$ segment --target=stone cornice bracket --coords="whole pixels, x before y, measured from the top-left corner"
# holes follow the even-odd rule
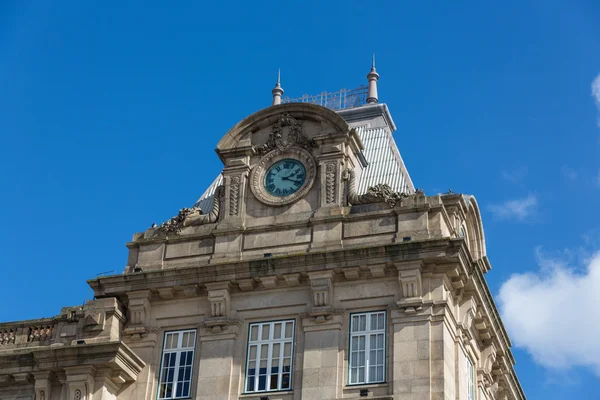
[[[356,205],[386,202],[391,208],[401,204],[402,199],[408,197],[407,193],[395,192],[388,184],[380,183],[374,186],[368,188],[367,193],[359,195],[356,190],[356,185],[355,172],[351,169],[344,170],[343,179],[348,181],[348,204]]]
[[[311,272],[307,273],[310,283],[312,294],[313,306],[309,313],[315,322],[324,322],[331,318],[331,316],[333,309],[331,302],[333,298],[333,281],[332,283],[334,272],[332,271],[321,271],[317,272]]]
[[[422,309],[423,301],[423,292],[421,275],[422,269],[422,261],[413,261],[415,262],[397,263],[396,265],[400,287],[400,299],[396,304],[407,314],[413,314]]]
[[[225,282],[205,283],[208,294],[208,298],[211,308],[211,316],[204,321],[204,325],[211,333],[216,334],[231,330],[228,328],[239,326],[239,321],[235,319],[231,318],[231,310],[230,306],[231,302],[230,297],[230,293],[233,285],[229,281]]]
[[[483,350],[480,357],[481,361],[481,366],[482,374],[486,382],[487,388],[493,384],[493,367],[496,361],[497,349],[494,343],[489,343]]]
[[[473,322],[477,315],[477,304],[473,295],[473,293],[469,292],[464,294],[459,306],[459,323],[461,327],[469,340],[472,339],[472,335],[471,330],[473,326]]]
[[[132,340],[138,340],[147,335],[148,331],[151,307],[151,290],[140,290],[140,291],[127,292],[128,302],[128,324],[123,333],[130,336]]]

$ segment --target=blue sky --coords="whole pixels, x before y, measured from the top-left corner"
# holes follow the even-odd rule
[[[21,0],[0,2],[0,206],[1,294],[0,322],[57,315],[61,306],[80,304],[93,296],[85,281],[102,272],[124,269],[130,235],[174,216],[181,207],[192,205],[222,167],[213,150],[220,137],[241,118],[269,105],[278,67],[286,95],[296,96],[364,85],[372,51],[376,52],[380,100],[388,104],[399,130],[394,134],[415,185],[430,194],[451,190],[475,195],[482,209],[489,257],[494,268],[487,276],[492,292],[496,295],[514,344],[518,374],[529,399],[593,399],[600,380],[600,315],[595,305],[600,299],[600,219],[596,206],[600,201],[600,79],[592,86],[600,71],[600,2],[592,0],[555,1],[451,2],[347,1],[259,2],[61,2]],[[573,337],[563,334],[566,325]]]

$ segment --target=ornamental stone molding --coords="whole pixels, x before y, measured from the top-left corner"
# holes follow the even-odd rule
[[[224,192],[224,188],[221,184],[216,190],[214,196],[211,210],[208,214],[204,214],[202,209],[198,207],[186,208],[182,208],[177,215],[159,225],[155,230],[165,235],[179,235],[184,227],[214,223],[218,221],[220,215],[221,201]]]
[[[263,145],[254,147],[255,152],[260,155],[263,155],[276,149],[281,152],[289,150],[290,148],[294,146],[309,150],[318,147],[314,139],[308,138],[302,131],[301,121],[297,120],[289,112],[284,112],[273,126],[267,142]]]
[[[350,169],[345,171],[343,178],[348,181],[348,203],[352,205],[356,205],[378,203],[385,202],[392,208],[400,204],[403,198],[408,197],[406,193],[395,192],[388,184],[380,183],[367,189],[367,193],[359,195],[356,190],[356,179],[354,170]]]

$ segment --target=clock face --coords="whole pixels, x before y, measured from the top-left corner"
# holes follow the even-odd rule
[[[283,159],[273,164],[266,172],[264,180],[264,186],[267,192],[272,195],[278,197],[288,196],[298,191],[303,185],[306,179],[306,169],[302,162],[294,159]]]

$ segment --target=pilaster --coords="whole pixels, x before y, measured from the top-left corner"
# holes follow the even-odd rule
[[[33,374],[35,381],[34,387],[37,400],[50,400],[51,396],[51,392],[52,386],[51,380],[53,377],[53,373],[49,371],[45,371],[41,372],[37,372]]]
[[[94,377],[96,369],[94,366],[88,365],[89,366],[66,367],[64,369],[66,374],[67,396],[67,400],[97,400],[92,398],[94,387]]]
[[[222,321],[217,325],[212,325],[210,317],[199,332],[201,347],[198,351],[201,356],[199,363],[196,394],[196,398],[215,400],[228,400],[240,392],[237,384],[240,380],[240,369],[234,366],[241,361],[235,359],[236,343],[241,323],[235,320]]]

